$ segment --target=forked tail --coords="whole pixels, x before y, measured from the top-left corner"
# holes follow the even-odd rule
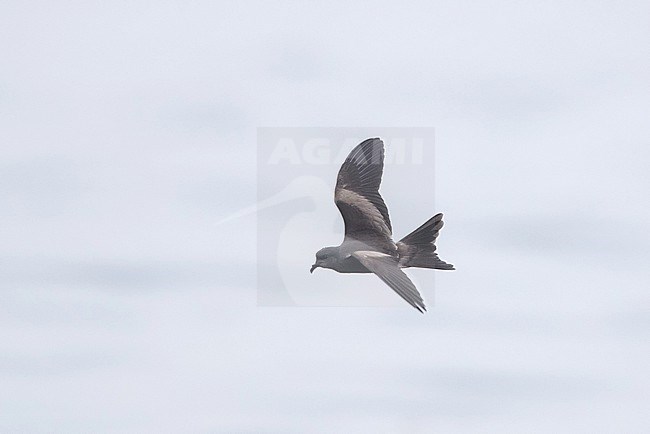
[[[436,247],[435,243],[440,231],[444,224],[442,220],[444,214],[437,214],[421,226],[398,242],[397,245],[400,258],[400,267],[405,268],[411,267],[450,270],[454,270],[454,266],[441,260],[436,252]]]

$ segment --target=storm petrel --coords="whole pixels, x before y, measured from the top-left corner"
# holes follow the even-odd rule
[[[387,207],[379,192],[384,164],[384,143],[378,138],[372,138],[364,141],[352,150],[340,169],[335,190],[335,202],[343,218],[345,226],[345,235],[341,246],[323,248],[316,253],[316,262],[310,269],[311,274],[317,268],[328,268],[341,273],[374,273],[408,303],[424,314],[426,309],[423,299],[413,283],[401,269],[411,267],[450,270],[454,270],[454,266],[441,260],[436,252],[435,242],[443,225],[443,214],[437,214],[396,244],[392,238],[392,228]]]

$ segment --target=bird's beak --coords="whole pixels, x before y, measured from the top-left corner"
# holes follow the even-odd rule
[[[318,266],[319,265],[316,264],[312,265],[312,266],[310,270],[310,273],[313,273],[316,268],[318,268]]]

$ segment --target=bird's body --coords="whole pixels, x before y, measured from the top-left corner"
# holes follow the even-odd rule
[[[316,255],[316,263],[312,266],[311,273],[318,267],[332,269],[340,273],[374,273],[411,305],[422,312],[426,310],[424,303],[417,289],[402,269],[412,267],[454,270],[453,266],[439,259],[436,253],[435,241],[443,225],[442,214],[438,214],[397,243],[392,240],[392,227],[387,208],[378,190],[383,172],[384,152],[383,142],[378,138],[366,140],[353,149],[343,164],[339,172],[335,192],[335,202],[343,217],[345,224],[345,238],[340,246],[322,248]]]
[[[354,257],[350,255],[350,256],[344,258],[337,261],[332,268],[339,273],[371,273],[359,260]]]

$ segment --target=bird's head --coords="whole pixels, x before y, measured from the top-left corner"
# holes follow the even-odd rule
[[[338,247],[326,247],[319,250],[316,254],[316,262],[312,266],[309,273],[313,273],[316,268],[333,268],[338,260]]]

